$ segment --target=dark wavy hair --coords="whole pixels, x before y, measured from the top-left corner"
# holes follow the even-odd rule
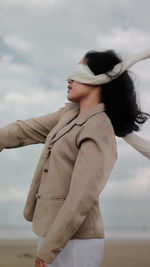
[[[107,115],[110,119],[112,123],[116,136],[121,137],[125,136],[133,131],[139,131],[142,125],[150,116],[150,114],[141,111],[140,107],[135,90],[133,81],[129,74],[129,71],[126,70],[117,78],[108,83],[101,85],[101,101],[105,103],[105,111]],[[116,64],[121,62],[122,60],[115,52],[114,50],[107,50],[103,52],[96,51],[94,50],[90,50],[85,54],[83,59],[91,70],[95,75],[106,73],[111,70]]]

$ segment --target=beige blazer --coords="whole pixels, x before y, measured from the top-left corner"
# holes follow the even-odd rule
[[[37,143],[43,143],[45,144],[36,169],[31,185],[24,210],[24,216],[28,221],[32,221],[32,231],[38,235],[46,237],[37,255],[47,263],[52,263],[53,261],[65,246],[69,239],[79,238],[80,239],[97,238],[104,237],[104,227],[99,204],[99,196],[107,181],[117,159],[117,147],[115,135],[111,122],[105,112],[105,107],[104,103],[97,104],[78,116],[79,110],[79,104],[72,102],[66,102],[65,105],[55,112],[36,118],[32,118],[25,120],[19,120],[0,129],[0,152],[4,149],[19,147]],[[68,122],[69,124],[55,136],[58,131],[64,127]]]

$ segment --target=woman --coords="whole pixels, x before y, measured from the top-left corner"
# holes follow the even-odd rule
[[[79,63],[79,68],[68,77],[68,99],[72,103],[65,103],[65,106],[53,113],[37,118],[33,118],[23,121],[18,121],[8,125],[0,130],[0,149],[23,146],[35,143],[45,143],[30,189],[24,211],[24,216],[28,221],[32,221],[32,226],[33,230],[38,236],[37,253],[35,263],[35,267],[44,267],[48,266],[57,267],[80,267],[100,267],[104,253],[104,229],[99,204],[98,198],[108,179],[117,159],[117,148],[115,136],[122,137],[130,137],[130,133],[140,130],[139,125],[144,123],[150,116],[149,114],[141,111],[138,105],[133,82],[128,72],[125,70],[119,72],[118,76],[114,75],[110,77],[109,71],[113,69],[121,60],[112,49],[104,52],[89,51]],[[146,146],[150,142],[138,137],[141,142],[139,146],[129,138],[125,139],[145,156],[149,158],[149,151]],[[95,79],[100,75],[106,73],[105,80],[101,83]],[[110,79],[106,81],[106,76]],[[93,74],[89,73],[90,69]]]
[[[91,108],[101,103],[105,104],[105,113],[111,121],[114,132],[117,136],[122,137],[134,131],[139,131],[139,124],[143,124],[148,118],[149,114],[141,112],[137,102],[133,81],[126,70],[122,75],[113,81],[102,85],[94,85],[78,82],[79,76],[76,77],[74,72],[70,77],[72,76],[72,79],[68,79],[68,100],[79,103],[80,109],[78,116],[83,113],[91,110]],[[49,266],[57,267],[62,266],[73,266],[80,267],[78,266],[100,267],[104,253],[104,236],[102,235],[101,237],[85,239],[75,239],[69,240],[65,248],[55,259],[52,264],[48,265]],[[97,75],[108,72],[110,70],[121,61],[114,51],[109,50],[104,52],[93,51],[89,51],[79,63],[87,65],[94,74]],[[40,237],[38,241],[38,249],[39,249],[45,237]],[[37,267],[41,260],[37,257]],[[107,161],[103,161],[103,164],[107,166]],[[100,135],[101,142],[104,142]],[[110,134],[106,133],[104,134],[108,135]],[[113,159],[113,152],[112,157]]]

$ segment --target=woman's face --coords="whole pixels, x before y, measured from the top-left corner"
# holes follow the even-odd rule
[[[93,88],[93,86],[86,84],[81,83],[73,80],[68,79],[67,82],[68,80],[68,94],[67,96],[68,100],[75,102],[80,102],[83,98],[87,98],[91,92]],[[81,59],[82,60],[78,63],[81,64],[86,64],[85,60]]]

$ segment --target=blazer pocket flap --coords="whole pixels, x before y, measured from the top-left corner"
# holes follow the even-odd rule
[[[61,200],[66,199],[67,195],[58,195],[50,193],[45,193],[47,194],[42,193],[41,195],[41,193],[37,193],[36,196],[37,199],[44,199],[42,200],[47,199],[48,200],[52,199],[53,200],[58,200],[56,199],[60,200],[63,199]]]

